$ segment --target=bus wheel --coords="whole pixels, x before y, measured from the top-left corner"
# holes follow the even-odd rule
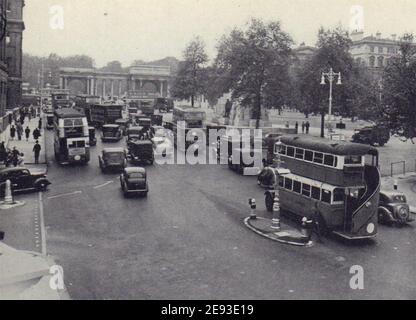
[[[271,194],[272,193],[267,192],[266,194],[265,201],[266,208],[268,212],[272,212],[273,210],[274,199],[273,198]]]

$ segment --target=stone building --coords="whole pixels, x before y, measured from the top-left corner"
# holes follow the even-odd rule
[[[21,101],[22,91],[22,46],[23,32],[25,28],[23,20],[23,8],[25,4],[24,0],[8,0],[7,5],[7,19],[6,42],[6,56],[9,76],[8,80],[7,97],[7,108],[12,109],[20,105]]]
[[[8,74],[7,70],[6,47],[6,34],[7,12],[7,0],[0,0],[0,117],[4,117],[7,106],[7,88]]]

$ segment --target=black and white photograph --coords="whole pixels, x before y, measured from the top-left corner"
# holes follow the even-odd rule
[[[111,300],[160,301],[151,319],[243,317],[259,316],[259,301],[298,300],[416,300],[416,1],[403,0],[0,0],[0,300],[51,300],[60,301]]]

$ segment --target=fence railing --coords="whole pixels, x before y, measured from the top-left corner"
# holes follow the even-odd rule
[[[383,177],[399,175],[405,175],[406,173],[410,173],[415,172],[416,174],[416,159],[412,160],[405,160],[393,162],[391,162],[389,166],[380,166],[379,168],[380,172]]]

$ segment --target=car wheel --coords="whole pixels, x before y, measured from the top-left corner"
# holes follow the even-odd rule
[[[38,184],[37,189],[37,190],[42,192],[47,190],[47,184],[42,182],[43,183]]]

